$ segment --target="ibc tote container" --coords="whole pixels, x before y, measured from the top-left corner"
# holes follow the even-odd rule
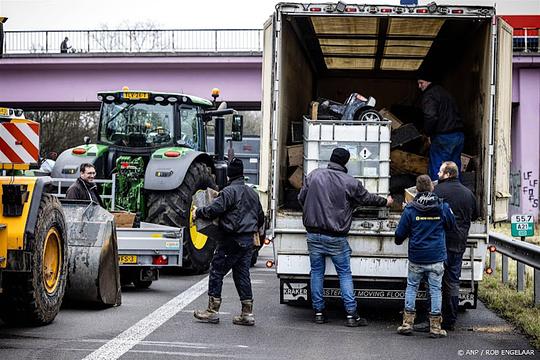
[[[327,166],[333,149],[340,147],[347,149],[351,154],[350,159],[346,166],[349,174],[359,180],[369,192],[385,197],[389,194],[390,162],[390,145],[391,121],[323,120],[313,120],[304,116],[303,121],[304,151],[304,177],[315,169]]]

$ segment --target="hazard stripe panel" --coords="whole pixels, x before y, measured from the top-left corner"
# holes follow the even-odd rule
[[[39,163],[39,123],[33,122],[6,122],[4,123],[0,123],[0,163],[23,164]]]

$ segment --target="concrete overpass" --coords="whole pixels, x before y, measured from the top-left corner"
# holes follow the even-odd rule
[[[100,108],[96,96],[97,91],[119,89],[126,85],[131,89],[179,92],[210,98],[211,89],[216,86],[222,90],[220,100],[229,102],[239,110],[260,110],[261,92],[261,74],[262,60],[260,52],[178,53],[165,52],[161,53],[152,53],[112,53],[34,54],[16,55],[6,54],[0,60],[0,106],[18,107],[27,110],[96,110]]]

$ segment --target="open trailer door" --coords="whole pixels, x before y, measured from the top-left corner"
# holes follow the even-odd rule
[[[512,42],[513,28],[501,18],[497,19],[496,55],[495,59],[496,79],[495,103],[494,116],[494,128],[493,132],[494,140],[494,155],[492,185],[493,192],[492,197],[492,219],[494,222],[508,220],[509,202],[511,196],[509,191],[510,173],[511,151],[511,123],[512,91],[512,59],[513,55]]]

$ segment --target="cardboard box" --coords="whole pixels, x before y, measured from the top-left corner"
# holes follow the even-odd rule
[[[393,130],[397,129],[403,125],[403,122],[401,121],[393,114],[388,110],[388,109],[384,108],[381,110],[379,110],[380,115],[384,118],[391,121],[391,129]]]
[[[289,182],[293,187],[294,188],[298,190],[302,188],[303,182],[303,168],[301,167],[297,167],[297,168],[294,172],[289,178]]]
[[[288,161],[288,165],[289,167],[302,166],[303,162],[303,144],[299,144],[301,145],[297,145],[287,146]]]
[[[428,158],[418,155],[410,153],[400,150],[393,150],[390,155],[392,168],[396,169],[398,173],[410,173],[420,175],[427,174],[428,170]]]
[[[460,171],[463,172],[465,172],[471,159],[473,159],[473,156],[463,153],[461,155],[461,167]]]
[[[221,237],[222,233],[219,227],[219,220],[217,219],[212,220],[212,221],[200,218],[195,218],[195,224],[197,231],[212,238],[216,238]],[[205,190],[200,190],[195,193],[192,199],[193,201],[193,205],[197,208],[201,208],[206,206],[210,204],[219,193],[213,189],[209,188]]]
[[[123,211],[114,211],[110,213],[114,216],[114,221],[117,228],[132,228],[133,226],[136,214],[134,213]]]

